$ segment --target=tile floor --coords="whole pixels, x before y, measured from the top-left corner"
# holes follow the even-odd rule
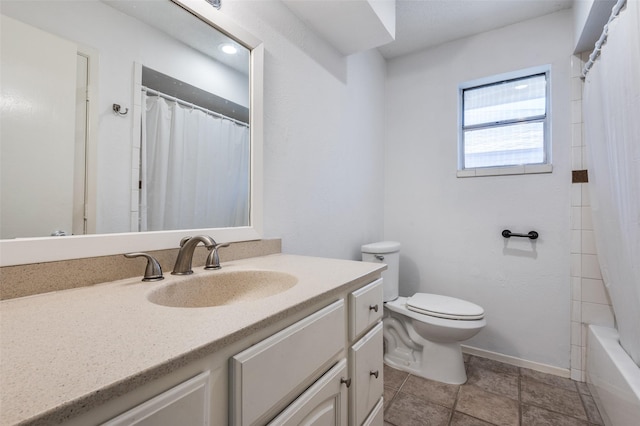
[[[384,374],[385,426],[441,425],[470,426],[518,426],[546,425],[559,426],[587,426],[603,424],[593,399],[586,384],[559,377],[474,356],[465,355],[468,380],[464,385],[450,385],[425,379],[385,366]]]

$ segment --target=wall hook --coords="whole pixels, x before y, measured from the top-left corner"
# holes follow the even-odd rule
[[[123,112],[122,109],[121,105],[117,104],[113,104],[113,110],[117,115],[124,116],[128,114],[129,109],[125,107]]]

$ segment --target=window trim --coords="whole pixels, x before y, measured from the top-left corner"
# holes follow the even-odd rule
[[[491,176],[523,174],[551,173],[553,169],[552,165],[551,146],[551,68],[549,64],[491,76],[466,82],[459,85],[458,90],[458,138],[457,177]],[[464,130],[487,128],[495,128],[520,123],[529,123],[537,121],[544,123],[543,133],[544,137],[543,147],[544,153],[544,162],[518,165],[495,166],[464,168]],[[464,127],[464,90],[483,87],[536,76],[545,74],[546,82],[546,92],[545,96],[546,114],[527,118],[506,120],[490,124],[484,123]]]

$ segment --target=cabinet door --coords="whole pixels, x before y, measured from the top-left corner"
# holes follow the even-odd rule
[[[376,405],[374,409],[362,426],[384,426],[384,401],[382,397],[381,397]]]
[[[300,396],[268,425],[272,426],[330,426],[347,425],[347,386],[341,381],[347,377],[346,361],[343,359],[319,379],[306,391]]]
[[[231,358],[230,363],[231,392],[230,397],[230,424],[236,426],[260,425],[279,412],[299,395],[332,365],[340,352],[344,351],[345,335],[345,323],[344,301],[341,299],[288,327]]]
[[[351,416],[350,414],[351,424],[358,426],[362,424],[383,395],[383,331],[382,324],[380,321],[373,329],[351,347],[350,352],[350,370],[352,377],[352,386],[350,390]]]
[[[139,405],[102,425],[103,426],[119,426],[132,425],[141,426],[210,425],[210,402],[211,398],[209,372],[206,371],[174,387],[144,403]]]
[[[354,340],[371,327],[375,323],[382,318],[383,312],[383,280],[379,279],[353,292],[349,296],[349,311],[350,315],[349,336],[349,340]]]

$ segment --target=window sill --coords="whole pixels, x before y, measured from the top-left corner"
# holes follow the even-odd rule
[[[496,176],[509,175],[536,174],[545,173],[551,173],[553,168],[552,164],[537,164],[535,165],[523,165],[515,166],[495,167],[477,168],[458,170],[456,176],[460,178],[473,177]]]

